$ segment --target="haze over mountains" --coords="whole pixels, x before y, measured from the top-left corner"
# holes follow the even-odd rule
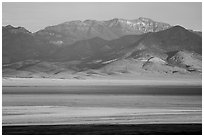
[[[81,78],[90,77],[123,75],[142,74],[152,74],[161,75],[159,74],[172,75],[197,75],[201,76],[202,66],[202,33],[188,30],[180,26],[171,26],[166,23],[157,22],[147,18],[140,18],[133,20],[128,20],[115,18],[111,20],[105,21],[88,20],[82,21],[72,21],[53,26],[46,27],[46,28],[35,33],[32,33],[22,27],[18,27],[16,28],[10,25],[2,27],[3,76],[8,77],[46,77],[69,78]]]

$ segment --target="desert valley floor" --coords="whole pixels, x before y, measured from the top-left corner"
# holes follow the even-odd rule
[[[33,129],[32,125],[47,125],[51,131],[48,133],[52,134],[50,125],[69,125],[70,129],[81,130],[81,128],[70,125],[81,125],[90,126],[93,124],[100,126],[101,125],[124,125],[151,124],[181,124],[185,127],[183,124],[202,124],[202,88],[198,80],[190,83],[190,79],[184,82],[180,81],[151,81],[146,80],[146,85],[143,85],[144,81],[130,80],[80,80],[44,79],[39,79],[7,78],[3,80],[2,108],[3,114],[2,122],[4,134],[21,133],[19,134],[27,133],[27,128]],[[190,125],[191,129],[199,129],[201,128],[194,128],[199,125]],[[185,130],[180,133],[180,130],[177,134],[182,134],[189,130]],[[36,127],[37,130],[44,129],[44,127]],[[128,132],[124,130],[123,134],[128,134]],[[101,130],[108,126],[102,126]],[[47,132],[35,132],[41,134]],[[29,126],[27,127],[21,127],[22,126]],[[89,129],[92,127],[86,127]],[[78,132],[72,132],[75,134]],[[99,135],[102,132],[98,132]],[[13,130],[11,129],[15,126]]]

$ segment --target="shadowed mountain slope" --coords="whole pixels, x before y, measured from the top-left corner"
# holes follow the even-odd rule
[[[59,25],[46,28],[33,34],[21,27],[16,28],[9,25],[2,28],[2,33],[3,76],[9,76],[36,77],[59,77],[66,77],[74,75],[83,76],[101,75],[124,74],[156,73],[160,74],[173,74],[202,73],[202,37],[197,33],[188,30],[180,26],[171,27],[167,24],[155,22],[149,19],[141,18],[139,19],[130,21],[122,19],[115,19],[108,21],[99,21],[87,20],[83,22],[79,21],[67,22]],[[127,33],[122,33],[125,27]],[[109,29],[106,28],[108,25]]]
[[[43,39],[47,40],[51,44],[55,44],[56,46],[60,46],[69,45],[81,40],[90,39],[96,37],[103,38],[101,39],[108,40],[112,40],[127,35],[142,34],[150,32],[155,32],[167,29],[171,27],[169,24],[154,21],[150,19],[140,17],[140,18],[133,20],[120,19],[116,18],[111,20],[103,21],[89,20],[81,21],[79,20],[67,22],[53,26],[46,27],[46,28],[35,33],[35,36],[39,38],[39,39]]]

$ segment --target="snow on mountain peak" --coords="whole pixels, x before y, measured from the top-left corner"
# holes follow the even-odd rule
[[[44,36],[45,36],[49,39],[53,39],[53,41],[62,41],[66,44],[72,44],[77,41],[79,40],[88,39],[96,37],[99,37],[105,40],[110,40],[118,38],[125,35],[133,35],[137,34],[137,35],[146,33],[151,32],[155,32],[167,29],[171,26],[169,24],[157,22],[147,18],[140,17],[140,18],[134,20],[130,20],[119,18],[114,18],[110,20],[102,21],[93,20],[89,19],[83,21],[79,20],[77,20],[66,22],[53,26],[46,27],[45,29],[41,30],[36,33],[37,35],[38,33],[39,37]],[[54,33],[51,36],[50,33]]]

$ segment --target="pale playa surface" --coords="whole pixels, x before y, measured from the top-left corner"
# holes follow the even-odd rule
[[[3,125],[44,125],[67,124],[123,124],[139,124],[162,123],[201,123],[202,121],[201,110],[193,110],[161,109],[156,109],[124,108],[99,107],[81,107],[49,106],[20,106],[16,107],[8,106],[3,108]]]
[[[179,85],[185,85],[183,89],[177,89],[182,92],[190,87],[185,87],[188,85],[201,85],[201,79],[194,80],[189,78],[185,80],[183,79],[156,79],[128,80],[108,79],[110,80],[102,79],[89,79],[85,80],[75,79],[48,79],[26,78],[3,78],[2,110],[3,112],[2,121],[3,125],[39,125],[46,124],[44,125],[57,124],[124,124],[173,123],[202,123],[202,96],[198,95],[141,95],[130,93],[144,88],[139,88],[140,85],[149,85],[152,91],[154,86],[169,85],[173,87]],[[112,86],[115,94],[103,94],[112,91],[107,85]],[[92,91],[88,94],[82,92],[88,91]],[[77,94],[69,94],[74,92],[77,91]],[[130,91],[128,96],[125,91]],[[195,91],[195,87],[189,90]],[[98,91],[103,91],[98,95]],[[124,91],[125,95],[120,93]],[[163,91],[168,92],[168,89]],[[116,86],[119,89],[115,89]]]
[[[202,96],[196,95],[141,95],[135,94],[125,95],[114,93],[116,94],[83,94],[83,89],[81,94],[47,94],[45,91],[41,94],[32,94],[33,89],[31,87],[27,87],[27,90],[31,90],[28,94],[22,93],[3,94],[2,102],[3,108],[3,117],[2,121],[3,125],[40,125],[44,124],[48,125],[53,124],[120,124],[164,123],[202,123]],[[16,89],[16,93],[21,88],[25,87],[12,87]],[[53,87],[51,87],[46,89],[48,91]]]
[[[79,79],[62,79],[36,78],[3,78],[2,81],[3,86],[62,86],[81,85],[125,85],[202,85],[202,79],[198,78],[174,78],[162,77],[164,78],[153,78],[133,79],[118,79],[86,79],[83,80]]]

